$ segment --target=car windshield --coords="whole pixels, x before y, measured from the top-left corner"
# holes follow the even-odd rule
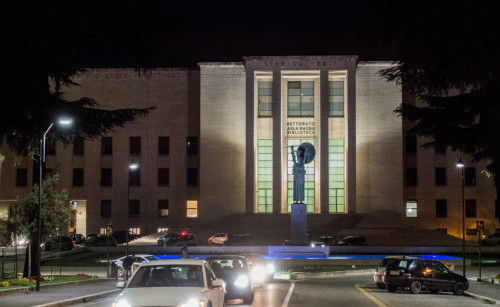
[[[144,266],[140,267],[128,284],[128,288],[147,287],[203,287],[204,283],[201,265],[158,265],[156,266]]]
[[[221,273],[234,271],[246,269],[248,268],[247,263],[241,259],[210,259],[209,262],[213,271],[217,274],[217,273]]]

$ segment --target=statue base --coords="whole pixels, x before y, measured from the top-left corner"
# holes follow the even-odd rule
[[[289,244],[292,245],[310,245],[309,238],[307,232],[307,205],[304,203],[291,203],[291,224]]]

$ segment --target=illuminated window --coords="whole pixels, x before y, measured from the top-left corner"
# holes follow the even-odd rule
[[[329,111],[330,111],[329,115],[333,117],[344,117],[344,81],[329,81]]]
[[[314,117],[314,81],[288,81],[288,117]]]
[[[258,116],[261,117],[271,117],[272,115],[272,81],[261,81],[259,82],[258,83]]]
[[[273,173],[273,147],[272,149],[273,141],[271,140],[258,140],[258,162],[257,187],[258,191],[257,210],[258,213],[273,213],[273,179],[272,181]]]
[[[409,201],[406,202],[406,216],[409,217],[417,217],[417,201],[413,200]]]
[[[157,228],[157,232],[169,231],[168,230],[169,228]]]
[[[161,217],[168,217],[169,211],[169,201],[167,200],[162,199],[158,200],[158,216]]]
[[[306,171],[305,180],[304,202],[307,204],[307,213],[314,213],[315,197],[315,159],[312,162],[304,165]],[[308,142],[314,145],[314,139],[288,139],[288,151],[287,180],[288,178],[287,190],[288,212],[291,212],[291,205],[293,202],[293,161],[290,146],[294,146],[295,151],[299,145],[305,142]]]
[[[141,232],[140,228],[136,228],[138,227],[134,228],[129,228],[129,232],[137,235],[141,234]]]
[[[329,190],[329,213],[345,213],[345,174],[344,168],[345,164],[344,149],[344,139],[331,139],[329,142],[328,152]]]
[[[188,200],[187,203],[187,215],[185,215],[189,218],[197,218],[198,216],[198,201],[194,200]]]

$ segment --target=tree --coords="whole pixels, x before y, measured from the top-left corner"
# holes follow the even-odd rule
[[[42,228],[41,237],[46,238],[57,235],[65,235],[69,225],[71,217],[67,191],[57,191],[56,187],[59,177],[57,173],[52,173],[44,179],[43,183],[41,209],[41,230]],[[18,230],[20,235],[25,235],[30,238],[30,242],[37,242],[37,238],[38,228],[37,223],[39,199],[39,189],[38,185],[34,185],[30,191],[20,197],[13,209],[12,220],[14,224],[14,228]],[[36,275],[36,257],[32,257],[31,262],[31,271],[30,276]],[[35,244],[31,244],[32,255],[36,255]]]

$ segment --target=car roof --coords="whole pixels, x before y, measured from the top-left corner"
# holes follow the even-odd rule
[[[144,263],[140,266],[142,267],[147,266],[168,265],[202,265],[207,262],[205,260],[193,259],[167,259],[165,260],[158,260],[151,262]]]
[[[239,255],[213,255],[215,256],[210,256],[206,258],[206,260],[219,259],[244,259],[246,260],[247,258],[243,256]]]

